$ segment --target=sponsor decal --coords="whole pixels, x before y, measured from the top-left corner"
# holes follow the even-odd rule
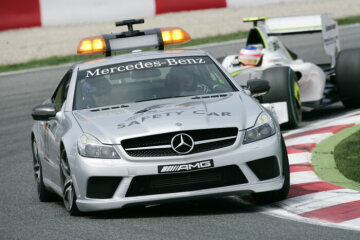
[[[338,37],[336,36],[334,37],[333,37],[325,39],[324,40],[325,45],[329,45],[335,43],[336,43]]]
[[[186,57],[184,58],[174,58],[156,59],[143,61],[131,62],[126,63],[109,65],[90,69],[79,72],[79,78],[83,79],[84,78],[88,78],[99,77],[99,76],[115,74],[125,72],[135,71],[139,70],[157,68],[166,67],[170,67],[184,65],[190,65],[207,64],[212,62],[208,57]]]
[[[326,26],[325,30],[326,28],[326,31],[330,31],[331,30],[336,29],[336,24],[334,24]]]
[[[195,162],[183,164],[165,165],[159,165],[158,168],[158,173],[166,173],[181,172],[192,171],[196,170],[209,168],[214,167],[214,164],[212,159],[208,160],[206,160]]]
[[[195,115],[206,115],[210,117],[231,117],[231,112],[207,112],[203,110],[194,110],[196,111],[191,111],[187,112],[183,111],[176,111],[159,113],[149,114],[138,116],[133,117],[128,119],[124,122],[117,125],[118,130],[119,129],[136,125],[139,125],[144,122],[149,120],[153,120],[165,118],[170,117],[175,117],[180,116],[186,113],[192,114]]]

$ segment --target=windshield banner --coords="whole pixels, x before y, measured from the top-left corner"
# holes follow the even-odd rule
[[[154,59],[142,61],[122,63],[98,67],[82,71],[79,71],[78,75],[80,79],[89,78],[120,73],[125,72],[148,69],[166,67],[173,67],[185,65],[195,65],[206,64],[211,63],[211,58],[203,56],[205,57],[190,57],[174,58]]]

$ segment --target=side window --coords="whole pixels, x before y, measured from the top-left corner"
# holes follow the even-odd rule
[[[55,104],[56,105],[58,110],[60,110],[62,107],[66,99],[69,86],[71,77],[72,75],[72,69],[65,74],[65,75],[58,86],[54,94],[53,95],[52,100]]]

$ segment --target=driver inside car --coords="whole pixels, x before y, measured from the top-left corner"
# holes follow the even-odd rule
[[[232,65],[237,66],[254,66],[252,67],[260,66],[262,62],[262,57],[263,55],[260,48],[256,46],[247,46],[243,48],[242,48],[239,53],[232,61]]]
[[[175,68],[171,69],[170,80],[172,82],[173,88],[177,94],[182,95],[187,95],[187,93],[201,94],[205,94],[210,93],[212,92],[210,88],[205,84],[201,83],[196,79],[196,75],[194,73],[191,69],[184,67],[173,67]]]
[[[105,106],[110,104],[111,95],[111,85],[108,80],[104,77],[100,76],[101,77],[97,77],[86,80],[84,84],[82,86],[82,100],[86,108],[91,108]]]

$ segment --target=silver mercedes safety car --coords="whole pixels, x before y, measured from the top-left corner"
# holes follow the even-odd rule
[[[57,195],[62,197],[66,209],[72,216],[82,212],[112,209],[139,204],[145,205],[174,200],[233,195],[252,194],[255,200],[266,202],[278,201],[286,198],[289,188],[289,166],[286,149],[277,121],[253,96],[259,96],[269,91],[269,83],[264,80],[249,80],[246,89],[241,88],[218,62],[206,53],[198,50],[163,50],[165,45],[180,43],[190,40],[190,36],[181,28],[141,30],[133,30],[133,25],[144,20],[128,20],[116,23],[118,26],[127,25],[129,31],[88,38],[81,41],[78,48],[79,54],[103,53],[107,56],[93,61],[76,64],[68,70],[51,97],[42,104],[33,108],[32,116],[35,121],[31,136],[34,171],[40,201],[48,201]],[[156,51],[139,51],[111,56],[115,51],[156,47]]]

